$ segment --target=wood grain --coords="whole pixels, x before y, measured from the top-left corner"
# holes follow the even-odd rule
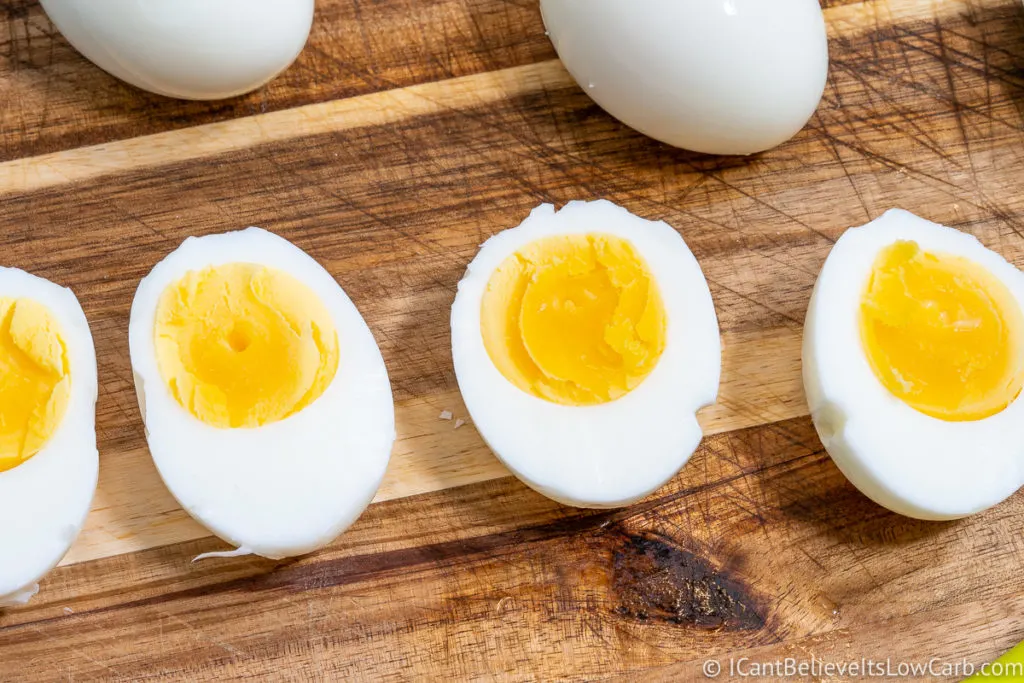
[[[599,111],[554,60],[533,3],[493,0],[321,1],[311,46],[292,70],[259,93],[224,104],[187,104],[144,95],[90,68],[55,35],[34,3],[14,0],[0,13],[0,250],[5,261],[72,287],[82,301],[96,340],[101,386],[97,417],[102,475],[93,512],[78,542],[29,607],[0,613],[0,680],[286,677],[331,679],[504,677],[510,679],[693,678],[706,657],[990,658],[1020,639],[1021,494],[984,515],[954,524],[925,524],[890,515],[856,493],[824,455],[806,416],[798,369],[801,324],[813,283],[833,241],[845,229],[896,205],[968,231],[1024,267],[1024,115],[1024,12],[1017,0],[826,2],[833,70],[823,103],[805,131],[777,150],[745,159],[720,159],[673,150],[639,136]],[[129,306],[138,280],[185,237],[253,224],[276,231],[308,251],[329,269],[360,308],[381,345],[395,390],[400,439],[378,501],[350,531],[324,551],[289,563],[231,560],[189,564],[195,553],[224,548],[180,510],[160,482],[148,456],[131,383],[126,340]],[[507,477],[473,428],[438,419],[443,409],[465,418],[451,366],[447,312],[466,264],[487,236],[518,223],[537,202],[606,197],[647,218],[667,220],[681,232],[703,265],[718,311],[724,342],[722,400],[700,416],[709,437],[680,477],[646,501],[624,511],[591,514],[554,505]]]
[[[808,419],[798,418],[707,439],[695,464],[653,498],[628,510],[597,513],[571,510],[542,499],[509,479],[377,504],[331,548],[287,564],[237,558],[195,568],[189,556],[216,546],[209,540],[164,547],[58,569],[36,602],[6,616],[2,642],[3,665],[45,681],[64,676],[136,679],[174,675],[203,681],[277,674],[347,680],[384,677],[457,678],[482,671],[516,680],[602,677],[647,672],[686,681],[706,657],[845,654],[846,649],[867,656],[985,658],[1012,643],[1022,602],[1018,590],[1020,498],[970,521],[942,524],[918,522],[887,513],[857,494],[821,451]],[[955,573],[935,571],[952,560],[957,557]]]
[[[84,61],[53,28],[36,0],[7,0],[0,7],[0,96],[0,161],[223,121],[456,77],[519,66],[555,57],[549,41],[544,37],[535,3],[500,0],[389,0],[385,2],[359,2],[355,0],[319,0],[309,44],[294,66],[271,84],[248,96],[212,103],[181,102],[142,92],[117,80]]]

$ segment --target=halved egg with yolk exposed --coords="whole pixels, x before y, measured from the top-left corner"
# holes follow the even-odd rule
[[[38,590],[38,581],[64,557],[85,521],[97,485],[98,459],[95,430],[95,407],[98,389],[95,352],[88,323],[75,295],[69,290],[17,269],[0,268],[0,521],[0,607],[23,603]]]
[[[217,535],[238,548],[229,554],[253,553],[274,559],[306,553],[331,541],[357,518],[374,496],[385,471],[395,437],[394,411],[389,381],[379,349],[364,320],[336,281],[313,259],[286,240],[256,227],[242,231],[189,239],[157,265],[140,284],[133,304],[129,332],[132,363],[150,450],[164,482],[183,508]]]
[[[896,512],[925,519],[946,519],[966,516],[1002,501],[1024,483],[1023,402],[1017,402],[1024,382],[1024,274],[965,233],[927,221],[904,211],[892,210],[868,225],[847,231],[835,245],[819,277],[809,308],[804,335],[804,380],[812,416],[825,447],[840,468],[866,495]]]
[[[562,503],[587,507],[610,507],[628,504],[659,488],[687,462],[702,437],[695,413],[716,400],[720,370],[720,346],[717,322],[705,277],[679,233],[665,223],[644,220],[607,201],[571,202],[557,213],[551,205],[538,206],[521,225],[492,237],[483,245],[462,279],[452,311],[452,349],[458,383],[475,426],[500,459],[527,484]]]

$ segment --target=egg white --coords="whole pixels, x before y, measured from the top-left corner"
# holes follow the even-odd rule
[[[644,220],[605,200],[590,202],[571,202],[557,213],[551,204],[539,205],[521,225],[489,238],[468,267],[452,308],[452,353],[459,386],[475,426],[499,459],[528,486],[562,503],[584,507],[617,507],[636,501],[663,485],[685,465],[703,437],[695,412],[717,400],[721,355],[718,325],[708,286],[698,263],[678,233],[666,223]],[[647,264],[663,298],[667,324],[665,349],[656,366],[637,388],[615,401],[599,405],[575,407],[556,404],[524,392],[506,379],[490,359],[481,334],[481,302],[489,280],[496,268],[509,256],[534,241],[551,235],[606,233],[628,240]]]
[[[0,267],[0,297],[31,299],[47,307],[60,326],[71,378],[71,390],[65,413],[57,429],[36,455],[12,469],[0,473],[0,606],[25,603],[38,589],[37,583],[68,551],[83,525],[96,489],[99,463],[95,429],[95,408],[98,389],[95,350],[87,320],[76,297],[70,290],[17,269]]]
[[[258,88],[276,76],[292,63],[305,45],[314,16],[314,0],[47,0],[40,0],[44,10],[68,41],[87,58],[109,73],[133,85],[165,96],[201,100],[219,99],[237,96]]]
[[[238,551],[277,559],[309,552],[330,542],[353,522],[370,503],[384,475],[395,438],[394,406],[384,361],[369,328],[345,292],[321,265],[289,241],[257,227],[241,231],[189,239],[163,260],[141,281],[133,303],[129,331],[131,357],[137,390],[151,454],[165,484],[184,509],[220,538],[238,547]],[[340,356],[336,376],[320,397],[293,416],[256,428],[219,429],[197,419],[177,402],[160,374],[154,348],[155,313],[163,290],[192,270],[238,262],[259,264],[288,273],[309,287],[328,309],[337,330]]]
[[[811,414],[822,443],[842,472],[867,496],[892,511],[919,519],[942,520],[963,517],[998,504],[1024,483],[1024,402],[1017,398],[1004,411],[980,420],[961,422],[945,421],[919,412],[888,391],[874,373],[861,342],[859,315],[861,300],[879,251],[899,240],[913,240],[925,251],[962,256],[986,269],[1006,286],[1019,306],[1024,306],[1024,274],[969,234],[928,221],[902,210],[891,210],[869,224],[846,231],[834,246],[816,283],[805,322],[803,349],[803,378]]]
[[[545,27],[562,62],[586,94],[617,119],[643,133],[668,144],[710,154],[749,154],[780,145],[802,129],[817,107],[825,88],[828,70],[828,44],[825,23],[818,0],[728,0],[724,2],[672,0],[541,0],[540,7]]]

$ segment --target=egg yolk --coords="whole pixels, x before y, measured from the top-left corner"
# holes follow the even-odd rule
[[[552,236],[529,244],[502,262],[490,278],[482,302],[481,333],[491,361],[508,380],[525,392],[558,404],[574,406],[591,405],[613,401],[637,387],[655,367],[664,349],[666,334],[665,309],[655,281],[648,268],[629,242],[612,235],[597,234]]]
[[[0,298],[0,472],[10,470],[38,453],[60,425],[68,404],[71,380],[62,332],[56,320],[45,306],[33,300]]]
[[[860,325],[863,345],[875,374],[890,392],[923,414],[949,421],[979,420],[1001,411],[1020,394],[1024,379],[1024,313],[1006,286],[988,271],[963,257],[925,252],[915,242],[899,241],[882,250],[875,262],[861,304]]]
[[[316,294],[289,274],[261,266],[245,263],[232,263],[190,272],[165,289],[157,305],[155,331],[156,357],[161,374],[176,400],[197,419],[218,428],[257,427],[286,418],[308,406],[324,392],[334,378],[339,362],[338,338],[331,316]]]

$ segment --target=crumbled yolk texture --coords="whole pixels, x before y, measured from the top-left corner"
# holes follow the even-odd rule
[[[1014,297],[1001,281],[980,266],[962,257],[925,252],[915,242],[898,241],[884,249],[877,257],[861,305],[861,339],[875,374],[889,391],[923,414],[949,421],[979,420],[999,412],[1017,397],[1024,383],[1024,315]]]
[[[209,425],[221,428],[258,427],[286,418],[308,406],[324,392],[334,378],[340,360],[337,333],[328,311],[311,289],[288,274],[259,265],[234,263],[192,271],[165,289],[158,303],[155,327],[156,356],[160,372],[176,400],[195,417]]]
[[[490,277],[482,303],[481,333],[491,361],[508,380],[525,392],[558,404],[576,406],[599,404],[615,400],[638,386],[655,367],[665,347],[666,327],[664,306],[656,283],[647,266],[629,242],[613,235],[597,234],[553,236],[532,242],[505,260]]]
[[[0,298],[0,472],[10,470],[37,454],[57,429],[65,413],[70,395],[71,378],[61,329],[56,320],[45,306],[33,300]]]

